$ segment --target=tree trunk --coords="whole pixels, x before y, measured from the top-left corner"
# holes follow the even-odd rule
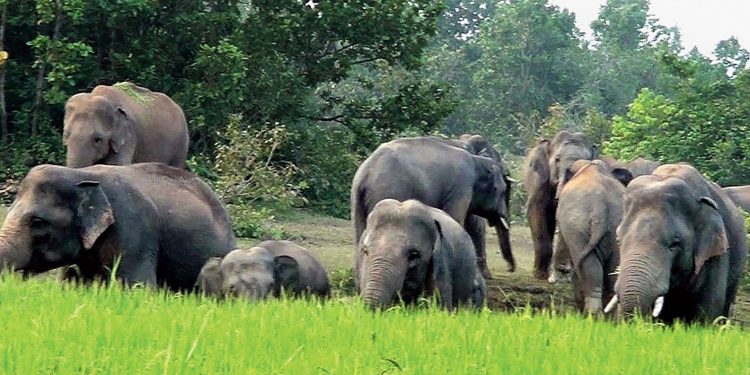
[[[48,50],[44,60],[40,61],[37,75],[35,99],[31,122],[31,135],[34,136],[38,135],[38,125],[41,108],[43,104],[42,101],[46,80],[46,70],[47,64],[46,59],[49,55]],[[52,45],[58,39],[63,20],[62,9],[62,4],[61,0],[55,0],[56,13],[51,41]]]
[[[5,95],[5,64],[8,62],[0,63],[0,136],[4,142],[7,140],[8,133],[6,104]],[[0,51],[4,51],[5,32],[7,23],[7,2],[3,5],[2,14],[0,21]]]

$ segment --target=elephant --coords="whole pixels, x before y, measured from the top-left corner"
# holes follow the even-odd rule
[[[578,160],[569,167],[564,178],[556,213],[557,223],[560,231],[558,247],[555,251],[555,259],[561,251],[567,253],[571,259],[572,267],[571,280],[573,284],[575,301],[580,309],[590,314],[601,314],[603,300],[609,300],[613,294],[615,278],[613,274],[619,263],[619,253],[616,240],[616,229],[622,218],[622,199],[626,186],[632,178],[630,172],[620,167],[610,171],[610,166],[601,160]],[[550,282],[556,281],[551,277]]]
[[[617,306],[618,315],[628,317],[638,312],[658,318],[669,324],[678,319],[688,323],[700,321],[711,322],[720,316],[728,317],[731,304],[735,298],[747,255],[746,234],[742,217],[732,201],[717,185],[710,183],[693,167],[685,164],[668,164],[658,167],[652,174],[635,178],[627,187],[623,201],[623,219],[617,230],[617,237],[620,243],[620,271],[615,286],[616,294],[604,310],[609,312]]]
[[[116,276],[128,285],[139,283],[152,287],[165,286],[173,290],[192,290],[201,268],[210,257],[223,256],[236,246],[230,220],[220,200],[206,184],[187,171],[157,163],[142,163],[125,166],[97,165],[79,169],[50,165],[34,166],[21,182],[18,193],[8,212],[0,233],[0,264],[28,274],[41,273],[58,267],[76,265],[82,280],[108,279],[109,270],[116,269]]]
[[[563,178],[567,169],[578,159],[591,160],[595,157],[596,149],[583,133],[574,133],[567,131],[559,131],[552,140],[542,140],[528,152],[524,165],[524,187],[527,193],[527,215],[534,245],[535,256],[534,263],[534,276],[539,279],[544,280],[548,279],[553,252],[553,242],[555,230],[555,221],[558,196],[562,187],[559,183]]]
[[[441,141],[452,146],[462,148],[474,155],[487,157],[493,160],[502,168],[506,185],[505,202],[508,212],[510,212],[510,201],[512,186],[516,181],[511,178],[500,154],[490,142],[480,135],[463,134],[457,139],[435,138]],[[466,220],[464,227],[471,237],[475,245],[479,267],[483,277],[490,280],[492,276],[487,264],[486,257],[486,220],[480,216],[474,215],[469,215]],[[510,231],[503,226],[497,226],[496,229],[499,241],[500,253],[509,265],[508,268],[509,272],[514,272],[516,266],[514,257],[511,250],[510,239]]]
[[[416,199],[430,206],[443,210],[459,223],[470,228],[476,237],[483,236],[483,222],[478,222],[472,215],[486,218],[491,226],[496,226],[501,247],[510,271],[515,270],[515,263],[510,246],[508,216],[508,194],[507,174],[501,165],[489,158],[477,155],[433,137],[416,137],[399,139],[382,144],[360,165],[353,179],[351,198],[352,216],[355,232],[355,247],[366,226],[366,220],[376,203],[383,199],[390,198],[399,200]]]
[[[462,226],[446,213],[415,200],[400,201],[385,198],[377,203],[367,219],[367,225],[355,254],[355,280],[360,287],[360,294],[367,305],[374,308],[385,308],[398,298],[406,304],[414,303],[421,295],[430,295],[437,289],[442,307],[452,310],[460,306],[473,306],[478,308],[483,305],[486,294],[486,284],[477,266],[475,252],[471,238]]]
[[[745,186],[740,186],[726,187],[722,189],[730,198],[736,206],[738,206],[750,214],[750,185]]]
[[[282,295],[282,290],[292,296],[313,295],[324,297],[329,295],[329,280],[325,269],[315,256],[306,249],[290,241],[264,241],[250,249],[236,249],[228,253],[223,259],[218,257],[210,258],[201,270],[196,284],[206,295],[217,296],[228,296],[253,300],[267,299],[269,296],[278,297]]]
[[[113,86],[98,85],[89,93],[80,93],[72,96],[66,102],[64,120],[63,143],[67,149],[66,162],[67,167],[79,168],[97,164],[124,165],[143,162],[160,162],[179,168],[185,168],[188,149],[189,136],[185,117],[181,108],[165,94],[156,92],[128,83],[121,83]]]
[[[625,164],[624,167],[626,169],[632,174],[634,178],[644,175],[651,174],[655,169],[659,167],[659,163],[657,162],[642,158],[643,157],[638,157]]]

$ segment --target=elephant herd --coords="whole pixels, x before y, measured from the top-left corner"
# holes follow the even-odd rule
[[[312,253],[290,241],[264,241],[250,249],[238,249],[228,213],[209,186],[185,169],[188,135],[184,112],[167,96],[130,84],[118,84],[71,96],[65,107],[63,142],[67,149],[67,166],[42,165],[33,168],[22,181],[0,232],[0,265],[31,274],[66,266],[77,266],[65,276],[85,281],[108,279],[111,272],[128,284],[138,283],[181,291],[197,290],[209,295],[260,299],[287,294],[327,296],[330,291],[325,269]],[[661,165],[640,158],[626,164],[600,154],[584,134],[562,131],[550,140],[542,140],[528,152],[524,167],[524,186],[528,196],[526,209],[534,245],[534,275],[553,283],[570,276],[578,308],[591,314],[650,314],[663,320],[706,321],[728,315],[742,275],[747,254],[744,223],[736,205],[750,209],[750,187],[724,188],[709,181],[687,164]],[[396,302],[411,303],[424,296],[435,296],[446,309],[483,306],[487,293],[486,280],[492,277],[486,263],[485,224],[494,227],[509,273],[517,269],[510,242],[510,197],[514,183],[499,152],[483,136],[466,135],[454,140],[428,136],[399,139],[380,145],[358,168],[351,186],[351,214],[354,230],[354,282],[365,304],[380,309]]]

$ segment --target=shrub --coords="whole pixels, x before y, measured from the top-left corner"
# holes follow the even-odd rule
[[[206,170],[198,159],[192,159],[192,167],[196,168],[196,172],[208,175],[215,174],[214,188],[227,206],[233,219],[234,229],[237,236],[244,237],[281,237],[283,230],[272,225],[273,217],[271,208],[285,209],[304,201],[299,192],[302,186],[295,183],[295,177],[298,170],[293,164],[286,162],[277,162],[274,158],[276,151],[286,145],[288,134],[285,127],[279,124],[264,127],[254,131],[242,122],[242,117],[238,115],[231,115],[221,143],[216,146],[217,153],[212,173]]]
[[[354,273],[352,268],[348,267],[335,268],[329,272],[329,282],[333,296],[352,296],[356,295],[356,290],[354,280]]]

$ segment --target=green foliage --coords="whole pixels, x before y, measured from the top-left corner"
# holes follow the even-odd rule
[[[644,89],[631,105],[627,115],[615,117],[613,121],[612,138],[605,148],[606,152],[623,160],[629,160],[634,157],[641,156],[667,162],[687,162],[693,165],[708,177],[721,185],[741,185],[750,183],[750,142],[746,137],[750,115],[750,71],[746,70],[733,77],[706,84],[698,83],[694,80],[695,74],[690,71],[692,62],[688,60],[672,59],[667,61],[674,65],[670,69],[683,71],[686,76],[676,89],[676,97],[670,98]]]
[[[248,238],[253,238],[265,240],[280,240],[285,238],[286,234],[282,226],[276,223],[271,209],[257,205],[239,204],[227,204],[227,209],[231,218],[234,232],[237,237]]]
[[[748,355],[747,333],[731,325],[723,328],[678,326],[669,328],[643,322],[620,324],[576,315],[532,314],[528,311],[511,314],[499,314],[488,310],[447,312],[432,304],[418,309],[397,307],[375,314],[356,299],[341,298],[323,302],[316,300],[271,300],[255,303],[240,301],[218,301],[193,294],[177,294],[145,288],[124,290],[115,284],[107,286],[76,287],[47,279],[32,278],[26,281],[6,276],[0,281],[0,330],[13,339],[4,341],[0,369],[3,373],[16,374],[56,373],[61,374],[97,373],[132,374],[135,369],[149,373],[205,374],[224,373],[277,373],[304,374],[315,372],[342,374],[367,373],[415,373],[436,374],[452,372],[526,374],[580,373],[593,366],[600,373],[741,373],[746,371]]]
[[[336,297],[353,296],[357,294],[355,286],[354,276],[354,272],[351,267],[335,268],[329,272],[329,284],[332,290],[332,294]]]

